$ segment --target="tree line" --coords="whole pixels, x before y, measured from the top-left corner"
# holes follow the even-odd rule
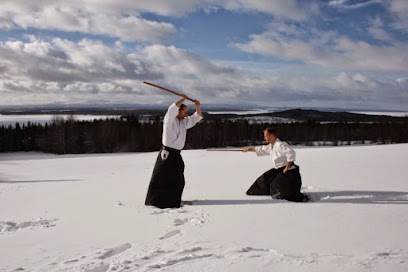
[[[114,118],[90,121],[78,121],[71,117],[66,120],[57,117],[50,123],[45,125],[30,123],[26,125],[0,126],[0,152],[33,151],[60,154],[103,153],[120,152],[140,152],[157,151],[161,148],[162,124],[161,118],[157,116],[150,122],[141,122],[137,115],[129,114],[120,118]],[[273,126],[279,131],[279,138],[292,144],[310,145],[316,142],[330,143],[336,145],[339,141],[348,143],[369,141],[375,143],[408,143],[408,122],[394,123],[389,122],[367,123],[353,123],[341,122],[323,123],[312,121],[271,124],[252,124],[245,120],[228,120],[215,118],[211,120],[204,120],[188,131],[185,149],[194,149],[215,148],[231,146],[246,146],[263,144],[263,131],[266,127]]]

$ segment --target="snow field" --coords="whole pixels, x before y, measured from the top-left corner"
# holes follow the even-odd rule
[[[13,153],[0,155],[0,265],[0,271],[240,271],[408,271],[408,238],[406,230],[408,226],[408,199],[407,168],[404,164],[408,144],[372,146],[295,148],[303,182],[303,191],[309,194],[314,201],[309,203],[293,203],[262,197],[245,196],[245,191],[256,178],[270,167],[269,157],[258,157],[253,153],[225,152],[194,150],[182,152],[186,167],[186,187],[182,198],[193,203],[178,209],[160,209],[143,206],[144,200],[157,152],[59,156],[36,153]]]

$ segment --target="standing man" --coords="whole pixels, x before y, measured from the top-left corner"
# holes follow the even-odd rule
[[[159,152],[148,189],[145,205],[152,205],[161,208],[178,208],[181,204],[181,198],[185,183],[184,174],[184,163],[180,153],[185,144],[187,130],[195,126],[199,121],[203,119],[199,100],[194,100],[196,111],[193,115],[187,117],[187,106],[183,104],[184,100],[188,97],[181,95],[183,98],[170,106],[164,118],[163,124],[162,147]]]
[[[264,138],[268,145],[259,146],[252,148],[243,149],[244,152],[253,151],[259,156],[269,155],[272,158],[273,168],[261,175],[251,186],[246,193],[248,195],[270,195],[275,199],[284,199],[297,202],[304,202],[308,201],[308,197],[299,192],[302,184],[298,166],[294,164],[296,155],[294,150],[285,142],[281,141],[277,136],[277,131],[273,128],[268,128],[264,130]]]

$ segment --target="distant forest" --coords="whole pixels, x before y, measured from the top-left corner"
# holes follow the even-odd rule
[[[161,148],[162,122],[159,114],[150,122],[141,122],[136,114],[127,114],[121,118],[89,121],[78,121],[73,117],[66,120],[56,117],[50,124],[42,125],[29,123],[22,126],[16,123],[16,126],[0,127],[0,152],[31,151],[39,151],[49,153],[64,154],[127,152],[140,152],[157,151]],[[227,118],[213,116],[206,118],[188,132],[185,149],[194,149],[215,148],[231,146],[246,146],[263,144],[263,131],[266,127],[273,126],[279,131],[279,138],[292,144],[312,145],[317,142],[333,145],[370,142],[375,143],[408,143],[408,123],[407,118],[392,119],[384,118],[377,122],[352,122],[341,120],[325,122],[309,119],[294,122],[271,124],[250,123],[246,120],[231,120]]]

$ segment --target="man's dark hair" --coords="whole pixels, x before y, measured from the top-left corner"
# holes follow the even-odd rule
[[[184,109],[184,107],[188,107],[184,104],[181,104],[179,110],[180,111]]]
[[[277,129],[276,129],[272,127],[269,127],[267,128],[263,131],[267,131],[268,134],[274,134],[276,137],[278,134]]]

